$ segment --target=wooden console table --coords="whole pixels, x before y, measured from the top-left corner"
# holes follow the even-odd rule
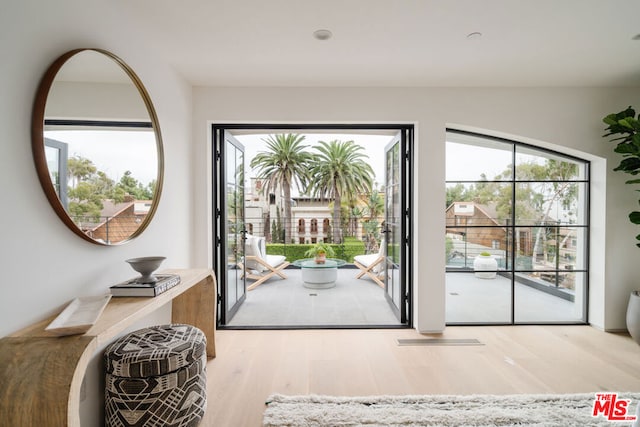
[[[121,332],[168,302],[172,301],[172,322],[190,324],[202,330],[207,338],[207,354],[209,358],[215,357],[216,281],[212,271],[207,269],[190,269],[186,270],[166,270],[161,273],[181,275],[181,283],[156,297],[113,297],[97,321],[86,334],[61,337],[56,337],[43,329],[58,315],[42,321],[16,333],[0,339],[0,425],[15,426],[79,426],[80,390],[88,363],[94,356],[97,350],[112,342]]]

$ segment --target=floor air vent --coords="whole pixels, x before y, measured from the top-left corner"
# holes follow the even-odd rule
[[[435,339],[425,338],[423,339],[397,339],[398,345],[401,346],[470,346],[485,345],[476,339]]]

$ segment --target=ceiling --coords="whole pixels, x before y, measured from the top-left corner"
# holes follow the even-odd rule
[[[119,9],[138,30],[144,42],[154,47],[153,53],[171,64],[194,86],[390,86],[469,87],[478,86],[640,86],[640,40],[632,39],[640,33],[640,0],[182,0],[120,0]],[[323,41],[313,38],[313,32],[319,29],[329,29],[334,37]],[[480,38],[467,38],[473,32],[481,33]]]

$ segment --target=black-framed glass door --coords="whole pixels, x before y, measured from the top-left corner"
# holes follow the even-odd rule
[[[242,271],[245,235],[244,176],[245,172],[244,159],[244,148],[241,143],[230,134],[220,128],[214,155],[214,193],[219,197],[213,197],[216,227],[214,254],[215,270],[224,275],[219,282],[219,301],[218,320],[223,324],[230,321],[246,298],[246,278]],[[215,191],[221,187],[225,191]]]
[[[407,130],[399,132],[395,137],[385,148],[385,221],[382,232],[384,233],[386,246],[386,255],[384,280],[385,286],[385,295],[393,312],[401,323],[406,323],[408,318],[410,309],[407,280],[410,263],[410,247],[408,240],[410,223],[408,190],[407,169],[410,165],[410,155],[407,145]]]
[[[319,125],[214,124],[212,130],[214,151],[212,196],[214,201],[213,224],[213,255],[219,292],[218,327],[239,329],[317,327],[341,328],[348,327],[411,327],[411,249],[408,238],[411,228],[412,172],[411,157],[413,125]],[[389,245],[393,252],[388,268],[393,283],[388,286],[391,304],[385,302],[387,291],[373,283],[369,285],[380,291],[373,304],[381,303],[380,321],[365,323],[361,321],[338,323],[331,319],[317,323],[300,323],[297,318],[289,323],[281,323],[282,316],[271,315],[273,303],[264,309],[260,304],[261,293],[245,292],[254,279],[249,279],[245,286],[240,270],[244,253],[242,236],[244,232],[265,237],[267,252],[271,245],[283,244],[282,248],[274,247],[285,256],[295,256],[297,245],[312,244],[316,233],[323,233],[331,229],[324,225],[320,229],[302,228],[300,224],[313,223],[317,213],[310,217],[294,218],[297,227],[288,242],[282,243],[272,240],[279,225],[277,208],[281,202],[274,194],[262,192],[262,180],[257,180],[251,164],[256,152],[264,150],[263,146],[257,145],[255,139],[278,133],[299,133],[307,136],[320,134],[329,140],[334,135],[348,139],[349,134],[361,139],[370,134],[374,140],[366,143],[378,162],[380,181],[385,178],[385,148],[390,140],[401,143],[396,150],[394,193],[395,211],[390,211],[393,236]],[[371,215],[377,228],[365,230],[363,216],[357,222],[349,220],[348,224],[356,223],[360,226],[362,235],[353,234],[352,240],[372,237],[379,241],[380,223],[384,222],[383,196],[378,209],[372,201],[361,199],[362,215]],[[244,147],[243,163],[248,168],[243,170],[246,188],[231,173],[240,162],[237,156]],[[317,204],[326,202],[322,200],[307,200],[303,198],[291,202],[297,215],[305,215],[306,203]],[[348,280],[355,280],[357,267],[349,263],[338,272]],[[241,221],[236,219],[240,214],[235,207],[244,204],[235,197],[243,191],[246,214]],[[383,195],[386,183],[377,181],[375,185],[376,194]],[[280,280],[272,280],[267,288],[283,287]],[[292,270],[287,280],[300,280]],[[348,249],[346,244],[338,251],[345,257]],[[368,279],[364,278],[355,283],[366,287]],[[351,319],[360,316],[346,315],[338,310],[343,317]],[[372,203],[373,210],[369,211],[364,203]],[[252,303],[242,305],[246,298]],[[308,297],[316,297],[316,293],[311,292]],[[242,227],[233,225],[242,222]],[[356,234],[360,228],[354,228]]]

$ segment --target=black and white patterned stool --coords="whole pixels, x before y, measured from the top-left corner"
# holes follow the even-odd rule
[[[203,417],[206,407],[206,337],[202,331],[190,325],[173,324],[145,328],[126,335],[109,345],[105,350],[106,377],[105,398],[105,426],[116,427],[145,426],[197,426]]]

